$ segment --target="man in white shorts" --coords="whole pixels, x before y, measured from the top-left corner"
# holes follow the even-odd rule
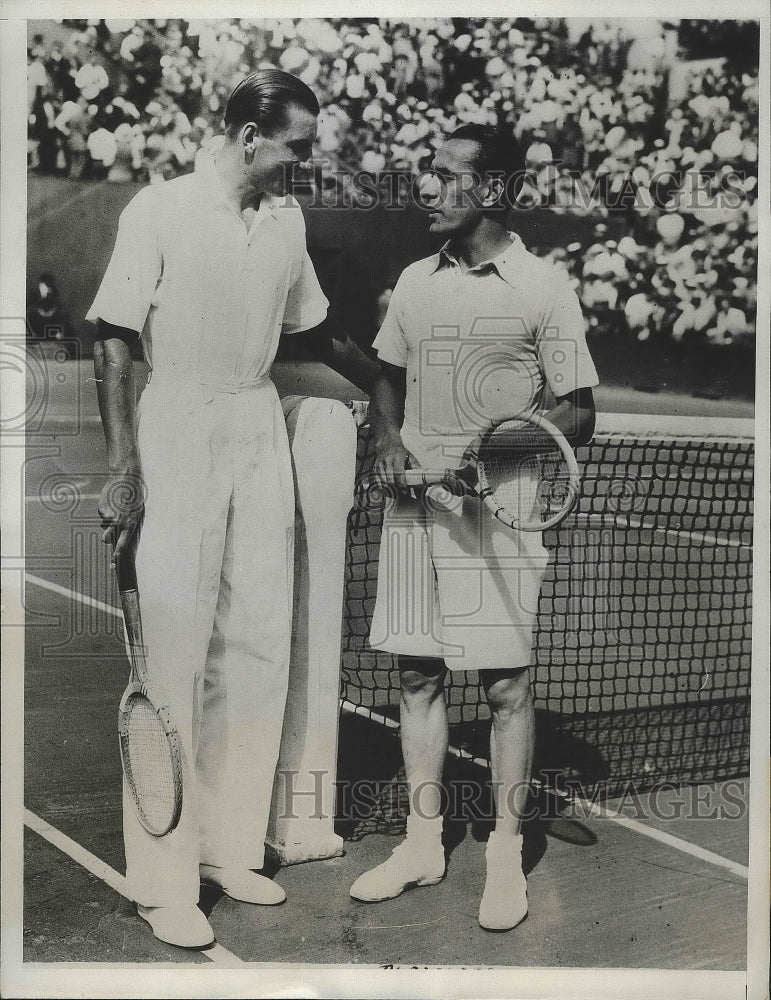
[[[396,284],[383,325],[374,343],[382,366],[370,403],[370,420],[376,455],[375,472],[403,490],[405,467],[458,467],[464,448],[481,428],[498,418],[541,411],[574,445],[590,439],[595,421],[592,388],[599,381],[586,345],[580,305],[565,275],[528,252],[506,225],[511,185],[524,166],[521,152],[511,133],[474,123],[455,130],[436,153],[431,171],[420,179],[420,197],[428,211],[431,232],[448,238],[440,252],[407,267]],[[381,548],[377,600],[370,635],[371,646],[399,654],[401,734],[410,801],[406,838],[387,861],[360,876],[350,890],[354,898],[370,902],[396,897],[408,886],[437,884],[445,875],[445,857],[442,845],[441,777],[448,744],[448,721],[443,689],[446,670],[478,670],[492,714],[491,763],[497,822],[486,849],[487,875],[478,921],[487,930],[508,930],[527,915],[526,882],[521,863],[521,819],[526,807],[534,741],[534,713],[528,675],[538,597],[547,558],[540,533],[514,532],[497,523],[475,497],[458,497],[430,488],[423,503],[402,493],[397,504],[386,512]]]

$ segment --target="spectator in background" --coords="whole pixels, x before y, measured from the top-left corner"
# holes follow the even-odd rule
[[[153,97],[163,77],[163,69],[160,62],[164,53],[150,31],[144,31],[139,44],[132,51],[132,67],[131,82],[127,96],[135,104],[139,107],[145,107]]]
[[[28,334],[34,341],[45,342],[50,341],[61,342],[69,357],[73,354],[72,329],[68,314],[64,308],[53,274],[49,272],[43,272],[36,283],[27,291],[27,324]]]
[[[65,166],[68,176],[73,179],[80,179],[88,175],[89,156],[88,151],[88,137],[91,131],[91,117],[86,99],[81,94],[76,101],[66,102],[55,120],[55,127],[63,135],[63,143]]]
[[[738,342],[747,334],[748,330],[747,318],[743,310],[736,305],[734,300],[726,296],[719,296],[716,305],[717,310],[713,325],[706,332],[707,340],[711,343],[721,346]]]
[[[629,330],[633,337],[640,342],[649,340],[654,329],[657,312],[657,307],[649,293],[643,290],[636,290],[637,286],[635,285],[624,306],[624,312]]]
[[[58,166],[59,144],[59,134],[55,126],[56,112],[52,97],[51,89],[47,83],[44,87],[39,87],[32,106],[30,126],[30,133],[36,144],[37,168],[41,174],[53,174],[57,172]]]
[[[581,172],[584,166],[584,147],[582,131],[575,113],[570,111],[565,117],[560,130],[561,138],[560,153],[563,165],[567,170]]]
[[[441,64],[433,55],[424,57],[420,72],[420,74],[424,88],[424,98],[429,105],[433,105],[438,99],[445,86],[445,82],[443,70]]]
[[[32,46],[28,52],[27,69],[28,112],[32,110],[32,106],[39,91],[48,85],[49,79],[43,59],[42,36],[35,35]]]
[[[105,69],[101,63],[92,60],[82,65],[78,70],[75,76],[74,81],[82,96],[88,102],[93,102],[109,85],[109,78]]]
[[[673,325],[672,330],[672,338],[677,342],[683,341],[687,344],[698,341],[704,341],[706,330],[716,316],[716,309],[714,299],[704,291],[702,284],[698,278],[685,280],[686,297],[682,299],[680,314]]]
[[[70,60],[65,56],[62,42],[53,42],[50,52],[45,64],[46,69],[50,79],[52,92],[64,101],[76,99],[79,92],[75,82],[75,74]]]
[[[407,40],[398,40],[393,47],[393,66],[388,78],[389,90],[398,100],[402,100],[408,96],[417,96],[422,100],[425,96],[425,87],[418,86],[416,94],[415,82],[417,71],[417,56]]]

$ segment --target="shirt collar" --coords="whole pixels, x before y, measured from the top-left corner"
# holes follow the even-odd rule
[[[212,206],[223,206],[233,213],[241,217],[236,211],[229,199],[215,164],[215,154],[220,145],[212,143],[205,149],[200,150],[195,161],[195,176],[200,182],[204,195]],[[260,199],[260,205],[257,211],[257,217],[262,218],[267,215],[274,216],[280,199],[267,193],[263,193]]]
[[[495,257],[481,262],[468,269],[468,273],[476,273],[492,267],[504,281],[513,286],[516,282],[517,275],[516,260],[519,255],[525,248],[523,243],[518,234],[508,230],[507,234],[512,244],[505,248]],[[450,238],[441,248],[435,256],[435,264],[431,273],[435,273],[442,266],[460,267],[459,263],[452,249],[452,241]]]

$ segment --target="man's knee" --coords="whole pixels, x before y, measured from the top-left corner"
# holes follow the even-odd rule
[[[489,707],[493,716],[507,716],[530,710],[532,703],[528,668],[518,670],[506,671],[486,671],[482,673],[482,681],[485,689]]]
[[[429,660],[422,660],[402,657],[399,663],[401,690],[404,697],[408,699],[415,698],[424,698],[428,700],[434,700],[443,692],[446,669],[441,661]]]

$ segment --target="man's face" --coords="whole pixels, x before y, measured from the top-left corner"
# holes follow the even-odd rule
[[[479,150],[478,144],[470,139],[451,139],[439,148],[433,160],[431,170],[422,175],[419,182],[419,197],[428,214],[430,232],[445,236],[461,235],[472,230],[481,218],[485,207],[483,202],[489,191],[489,180],[480,177],[474,162]]]
[[[290,186],[293,171],[296,166],[311,159],[313,148],[317,133],[317,117],[300,106],[293,104],[286,109],[283,123],[268,136],[257,135],[254,141],[254,154],[247,166],[250,181],[255,191],[260,193],[265,192],[280,196],[286,194]]]

